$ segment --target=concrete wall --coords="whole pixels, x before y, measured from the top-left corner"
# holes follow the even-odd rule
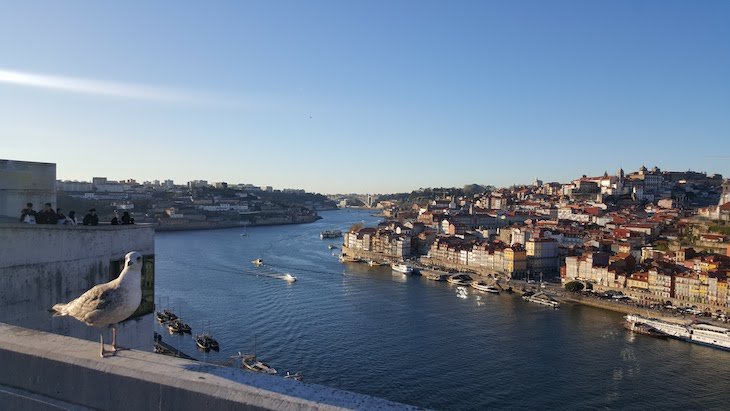
[[[63,336],[7,325],[0,322],[0,409],[45,409],[166,410],[190,409],[199,410],[256,410],[260,409],[299,410],[375,409],[379,410],[410,409],[415,408],[380,399],[307,383],[287,380],[281,377],[256,374],[239,369],[208,364],[133,350],[120,351],[114,357],[98,358],[98,344]]]
[[[30,328],[99,341],[99,330],[67,317],[52,317],[47,310],[55,304],[68,301],[77,297],[96,284],[107,282],[119,273],[109,273],[112,262],[122,259],[128,251],[140,251],[148,260],[154,258],[154,228],[142,225],[124,226],[79,226],[18,224],[0,224],[0,300],[0,321]],[[120,328],[120,344],[132,347],[149,350],[152,345],[152,314],[126,321]],[[147,312],[151,312],[151,305],[154,301],[154,276],[143,281],[143,292],[149,302]]]
[[[54,210],[57,206],[56,197],[56,165],[51,163],[43,163],[7,160],[0,159],[0,216],[14,217],[19,220],[21,212],[28,202],[33,202],[35,211],[40,211],[44,203],[48,202],[52,203]]]

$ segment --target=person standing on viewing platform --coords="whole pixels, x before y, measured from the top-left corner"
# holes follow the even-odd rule
[[[113,225],[119,225],[119,220],[117,211],[115,209],[114,213],[114,217],[111,220],[110,224]]]
[[[77,225],[77,223],[75,215],[75,211],[71,210],[69,213],[68,217],[66,219],[66,224],[71,225]]]
[[[124,211],[122,216],[121,219],[121,224],[123,225],[127,225],[134,224],[134,218],[131,217],[128,211]]]
[[[87,214],[85,216],[83,220],[83,225],[88,225],[97,226],[99,221],[98,214],[97,216],[95,208],[91,208]]]
[[[26,203],[26,208],[22,210],[20,218],[20,222],[30,224],[36,224],[37,212],[33,208],[33,203]]]
[[[62,213],[62,209],[61,208],[57,208],[56,210],[57,224],[63,225],[61,224],[66,224],[66,216]]]
[[[44,209],[37,213],[36,220],[37,224],[57,224],[57,216],[52,208],[51,203],[45,203]]]

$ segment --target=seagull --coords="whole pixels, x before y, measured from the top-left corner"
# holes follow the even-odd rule
[[[117,349],[116,340],[116,324],[130,317],[136,310],[141,302],[141,272],[143,257],[139,252],[132,251],[126,254],[124,268],[116,279],[106,283],[97,285],[87,291],[77,298],[65,304],[55,304],[50,311],[56,316],[70,316],[90,326],[101,327],[112,325],[112,354],[116,353]],[[101,348],[100,355],[103,359],[105,355],[103,336],[100,332]]]

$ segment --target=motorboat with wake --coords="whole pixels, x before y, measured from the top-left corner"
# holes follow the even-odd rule
[[[256,266],[260,266],[264,264],[264,263],[263,259],[259,258],[256,258],[258,259],[252,260],[252,264]]]
[[[285,273],[281,278],[286,281],[291,283],[297,281],[297,277],[294,276],[289,273]]]

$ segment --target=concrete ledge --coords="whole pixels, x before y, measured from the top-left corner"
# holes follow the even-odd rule
[[[99,345],[89,341],[7,325],[0,323],[0,387],[3,393],[0,397],[0,410],[9,405],[25,404],[25,408],[37,408],[39,398],[43,403],[68,404],[70,408],[123,409],[204,409],[227,410],[255,409],[299,410],[378,409],[414,409],[412,407],[376,398],[322,386],[292,381],[279,377],[255,374],[238,369],[196,362],[133,350],[120,351],[116,356],[102,359],[98,356]]]

